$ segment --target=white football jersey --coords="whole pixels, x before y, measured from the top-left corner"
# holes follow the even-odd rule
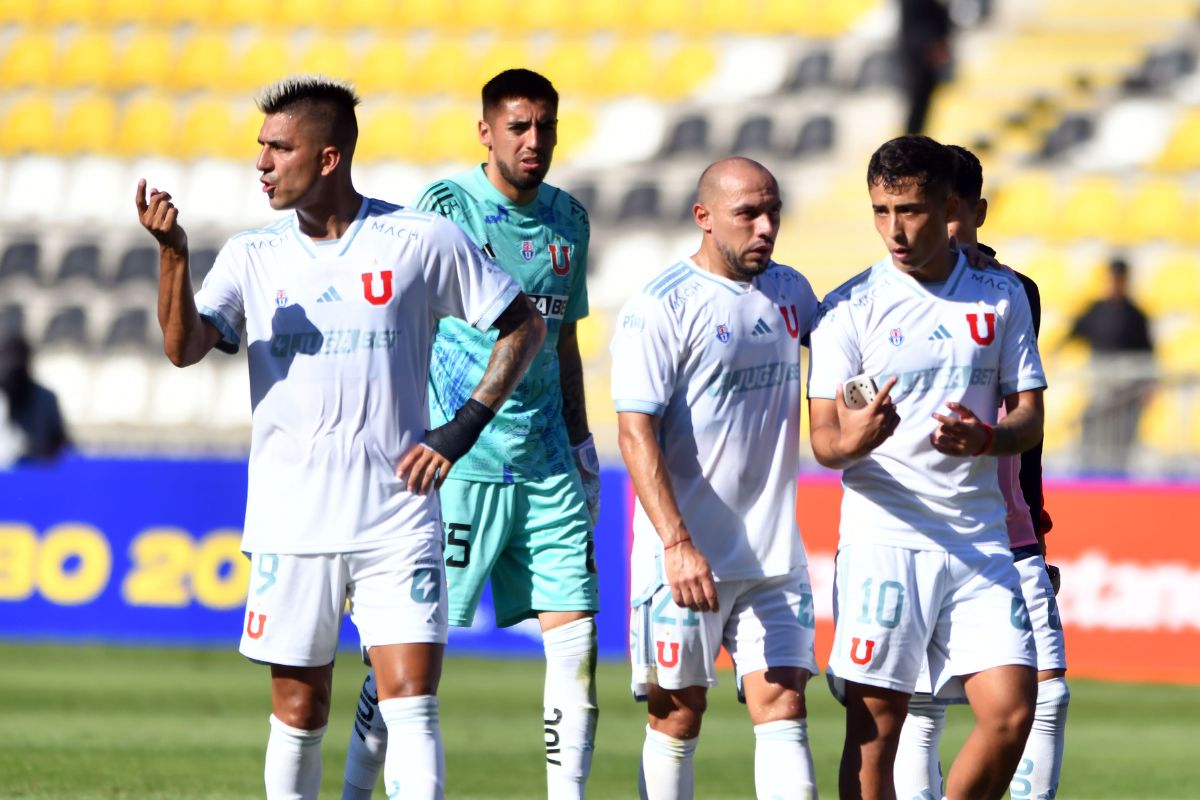
[[[689,532],[719,581],[783,575],[807,563],[795,516],[801,393],[800,349],[816,316],[817,301],[808,281],[794,269],[774,264],[748,284],[726,280],[683,260],[665,269],[623,307],[611,347],[613,396],[617,412],[639,412],[661,417],[659,437],[675,496]],[[661,584],[661,542],[639,501],[635,509],[631,573],[635,606]]]
[[[821,318],[812,334],[809,397],[833,399],[839,383],[861,372],[870,375],[880,387],[891,375],[899,379],[890,394],[902,421],[891,438],[844,471],[840,534],[842,543],[864,541],[915,549],[956,550],[994,544],[1007,548],[1006,508],[998,483],[995,457],[952,457],[935,451],[929,438],[938,424],[931,414],[952,415],[944,403],[955,400],[988,424],[995,424],[1002,397],[1046,386],[1027,298],[1018,278],[1007,270],[973,270],[961,254],[947,281],[934,285],[922,284],[893,266],[889,256],[831,293],[821,305]]]
[[[363,549],[437,519],[436,498],[411,494],[393,473],[400,456],[423,439],[428,422],[427,382],[432,340],[439,317],[460,316],[481,330],[487,329],[516,296],[520,289],[452,223],[439,216],[365,198],[355,220],[338,241],[314,241],[300,232],[295,213],[267,228],[237,234],[223,248],[195,299],[201,314],[222,332],[221,349],[234,350],[244,340],[248,352],[252,415],[249,488],[242,548],[249,552],[330,553]]]

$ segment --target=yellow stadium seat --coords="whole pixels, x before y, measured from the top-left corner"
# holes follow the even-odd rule
[[[1200,321],[1200,259],[1194,250],[1179,250],[1168,254],[1162,261],[1153,265],[1144,298],[1146,313],[1153,318],[1175,313],[1193,315]],[[1200,340],[1192,344],[1200,354]]]
[[[341,13],[340,3],[335,0],[287,0],[276,6],[276,19],[260,20],[256,24],[277,23],[289,28],[312,28],[325,29],[327,21]]]
[[[553,84],[561,96],[589,96],[594,94],[593,78],[598,67],[593,49],[587,39],[565,38],[557,41],[550,47],[542,61],[542,72]]]
[[[1122,210],[1121,191],[1116,180],[1109,176],[1093,175],[1080,178],[1071,187],[1061,205],[1062,210],[1054,224],[1050,225],[1047,232],[1052,240],[1063,242],[1081,239],[1106,239],[1121,225]]]
[[[1156,344],[1156,360],[1165,370],[1172,371],[1197,372],[1200,368],[1200,347],[1195,346],[1200,339],[1200,319],[1173,331]]]
[[[31,25],[37,21],[40,8],[39,3],[34,0],[20,0],[0,3],[0,24],[6,24]]]
[[[187,2],[172,2],[168,0],[163,1],[159,10],[160,21],[167,25],[193,24],[200,25],[211,25],[217,21],[222,0],[187,0]]]
[[[635,30],[643,35],[657,33],[675,32],[692,33],[699,30],[700,24],[697,4],[689,0],[644,0],[636,6]]]
[[[412,92],[411,75],[413,64],[411,54],[405,41],[397,37],[376,39],[366,49],[356,71],[355,83],[359,91],[366,97],[389,92]]]
[[[684,98],[689,95],[715,72],[718,59],[716,46],[705,40],[689,40],[681,43],[667,54],[664,66],[659,71],[657,80],[648,87],[663,99],[676,100]]]
[[[1098,264],[1086,267],[1077,261],[1071,261],[1064,252],[1053,249],[1041,249],[1016,267],[1035,280],[1039,287],[1043,308],[1054,309],[1071,318],[1100,293],[1096,283],[1103,273],[1103,266]]]
[[[1119,245],[1136,245],[1152,241],[1183,242],[1188,223],[1187,218],[1188,211],[1182,183],[1178,180],[1148,177],[1141,180],[1130,195],[1126,211],[1119,224],[1112,232],[1112,241]]]
[[[338,30],[369,29],[376,31],[388,31],[398,27],[399,5],[392,0],[337,0],[337,14],[332,15],[324,22],[327,27]]]
[[[516,15],[515,6],[524,0],[457,0],[453,5],[443,27],[446,33],[453,35],[462,35],[477,32],[498,32],[502,34],[509,34],[516,31]]]
[[[559,0],[525,0],[516,4],[513,16],[513,30],[520,32],[540,32],[561,33],[572,29],[574,18],[578,13],[577,3],[566,3]]]
[[[187,38],[180,48],[175,66],[167,73],[168,85],[178,90],[212,89],[230,88],[229,74],[232,57],[228,34],[221,31],[209,31],[195,34]]]
[[[602,357],[607,353],[609,343],[611,339],[612,323],[608,312],[598,310],[577,321],[577,335],[581,359],[585,363]]]
[[[95,22],[99,14],[100,0],[42,0],[42,20],[51,25],[78,24],[86,25]]]
[[[477,136],[478,110],[472,105],[456,104],[441,106],[433,112],[423,129],[423,135],[416,148],[427,162],[435,163],[444,161],[464,163],[480,160],[484,153]]]
[[[345,38],[338,36],[322,36],[311,41],[302,52],[295,66],[296,71],[324,75],[354,82],[357,74],[356,63],[358,59]]]
[[[54,102],[49,96],[42,94],[32,94],[16,100],[9,106],[0,126],[0,151],[7,155],[19,155],[25,153],[46,153],[52,151],[55,137],[56,125],[56,108]]]
[[[1160,169],[1173,172],[1200,169],[1200,108],[1194,108],[1182,113],[1172,132],[1167,144],[1157,158],[1155,165]]]
[[[597,94],[607,97],[617,97],[632,94],[642,94],[647,93],[650,76],[660,75],[660,60],[654,44],[645,38],[618,41],[604,58],[592,81]]]
[[[66,111],[65,118],[57,138],[57,151],[67,155],[74,155],[83,153],[104,154],[111,152],[113,146],[117,124],[117,110],[111,97],[103,94],[90,94],[73,102]]]
[[[98,11],[98,18],[100,22],[107,24],[122,24],[133,23],[144,25],[159,22],[162,6],[172,4],[165,0],[101,0]]]
[[[265,26],[270,25],[274,22],[276,13],[276,0],[221,0],[214,9],[215,15],[211,22],[221,25],[236,25]]]
[[[42,31],[25,31],[16,37],[4,53],[0,65],[0,86],[7,88],[34,87],[44,87],[48,85],[52,76],[56,62],[56,48],[52,34]]]
[[[1019,236],[1044,236],[1056,220],[1054,199],[1055,187],[1051,176],[1043,172],[1029,172],[1016,175],[999,186],[992,194],[991,210],[987,222],[990,236],[1010,237]]]
[[[503,38],[495,42],[482,53],[476,66],[474,94],[478,95],[484,83],[502,71],[512,68],[524,68],[537,70],[537,65],[533,60],[536,51],[528,39]]]
[[[190,103],[185,111],[180,129],[179,155],[185,158],[222,157],[231,155],[235,150],[234,138],[238,132],[230,104],[223,96],[206,96]],[[245,149],[245,142],[237,142],[238,149]]]
[[[706,35],[759,33],[758,15],[752,5],[743,0],[710,0],[699,7],[698,26]]]
[[[429,95],[444,94],[455,94],[460,97],[468,96],[479,89],[476,85],[476,51],[468,41],[460,39],[443,39],[433,43],[417,61],[405,88],[417,94]]]
[[[591,137],[595,128],[595,120],[588,110],[587,104],[571,104],[560,107],[558,130],[558,142],[556,150],[556,158],[558,162],[568,159],[581,150]]]
[[[360,128],[360,136],[355,153],[355,160],[366,163],[383,160],[424,161],[418,142],[417,118],[410,110],[398,104],[389,104],[376,112],[366,115]]]
[[[283,35],[269,34],[264,33],[252,39],[240,56],[236,58],[230,79],[231,88],[242,91],[255,91],[293,72],[293,53],[290,38]]]
[[[403,30],[425,30],[444,31],[451,28],[457,5],[456,0],[443,0],[443,2],[428,2],[428,0],[399,0],[396,21],[396,25]]]
[[[117,90],[126,90],[134,88],[162,88],[175,67],[175,50],[170,34],[162,30],[154,28],[141,28],[128,40],[115,60],[109,80],[110,86]]]
[[[568,25],[562,31],[563,35],[570,37],[583,36],[599,33],[637,31],[637,10],[641,0],[578,0],[573,6],[573,15]]]
[[[175,138],[177,111],[171,99],[165,95],[147,94],[135,98],[127,102],[122,112],[118,125],[114,146],[116,153],[123,156],[150,155],[162,156],[175,155],[176,142]]]
[[[58,87],[71,88],[104,88],[108,85],[114,62],[114,46],[112,37],[108,32],[94,29],[82,32],[68,44],[56,70],[55,83]]]

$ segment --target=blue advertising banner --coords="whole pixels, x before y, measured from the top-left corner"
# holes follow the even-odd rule
[[[0,637],[10,639],[238,646],[250,564],[239,548],[246,493],[246,465],[244,461],[96,459],[74,456],[50,466],[24,466],[0,473]],[[627,478],[622,470],[602,474],[602,516],[595,534],[602,612],[597,618],[601,656],[622,658],[627,648],[626,575]],[[482,653],[521,655],[541,653],[541,638],[535,620],[504,630],[495,627],[489,597],[485,595],[472,629],[451,629],[450,647]],[[356,649],[357,633],[349,622],[343,626],[342,644]]]

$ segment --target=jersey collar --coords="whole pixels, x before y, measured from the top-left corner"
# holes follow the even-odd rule
[[[354,220],[343,235],[337,240],[329,240],[326,246],[318,246],[311,238],[300,231],[298,223],[298,215],[292,213],[291,228],[295,239],[303,250],[312,258],[317,258],[319,251],[321,256],[332,254],[338,257],[345,255],[363,224],[371,201],[367,196],[363,194],[361,203]]]

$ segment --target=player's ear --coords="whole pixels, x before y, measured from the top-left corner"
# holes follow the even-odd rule
[[[330,145],[322,149],[321,156],[321,176],[327,176],[333,173],[339,165],[342,159],[342,153],[338,147]]]
[[[988,208],[988,201],[984,198],[980,198],[977,203],[975,211],[976,221],[976,227],[982,227],[987,216]]]
[[[707,233],[711,233],[712,227],[711,214],[708,208],[701,203],[698,202],[693,205],[692,210],[694,220],[698,227]]]
[[[484,146],[490,150],[492,147],[492,140],[491,129],[486,119],[480,119],[477,123],[477,130],[479,142]]]

